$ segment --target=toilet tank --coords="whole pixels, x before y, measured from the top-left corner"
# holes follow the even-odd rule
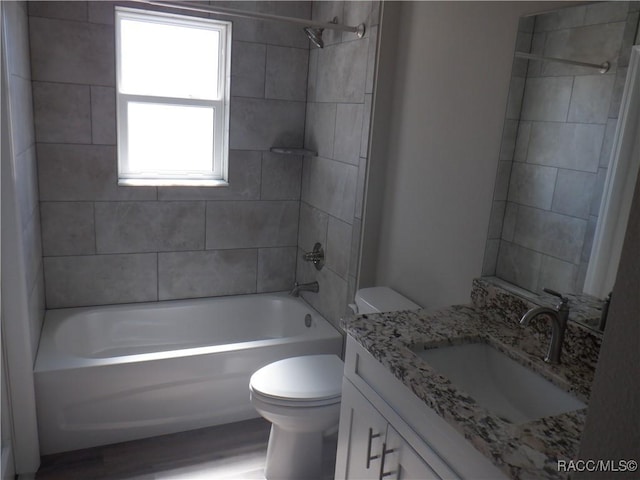
[[[413,310],[421,308],[421,307],[389,287],[371,287],[358,290],[355,296],[355,300],[358,314],[377,313],[404,310]]]

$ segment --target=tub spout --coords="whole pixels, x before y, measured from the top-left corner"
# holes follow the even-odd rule
[[[289,295],[299,298],[300,292],[304,291],[308,291],[314,293],[319,293],[319,285],[317,281],[313,282],[302,284],[295,282],[294,286]]]
[[[527,325],[533,319],[541,315],[546,315],[551,319],[552,327],[551,339],[547,355],[544,360],[549,363],[554,364],[560,363],[560,359],[565,332],[569,313],[568,298],[554,291],[545,288],[544,291],[559,297],[561,302],[556,308],[542,307],[535,307],[526,312],[520,320],[520,324]]]

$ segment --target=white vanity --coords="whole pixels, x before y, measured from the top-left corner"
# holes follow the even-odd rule
[[[472,478],[504,479],[508,478],[456,431],[421,401],[351,337],[348,336],[345,365],[335,479],[443,479]]]

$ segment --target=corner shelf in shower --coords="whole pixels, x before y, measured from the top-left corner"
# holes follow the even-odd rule
[[[273,147],[269,150],[273,153],[286,155],[299,156],[317,156],[317,153],[318,152],[302,148]]]

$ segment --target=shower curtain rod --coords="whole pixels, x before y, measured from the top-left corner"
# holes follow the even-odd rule
[[[549,61],[568,64],[580,66],[593,68],[597,68],[602,74],[606,73],[610,69],[610,64],[607,60],[601,64],[596,64],[565,59],[554,57],[547,57],[539,55],[523,52],[516,51],[515,56],[517,57],[534,60],[538,60]]]
[[[191,11],[219,14],[221,15],[264,20],[266,21],[292,23],[305,27],[323,28],[355,33],[360,38],[364,37],[365,29],[364,22],[357,26],[353,26],[343,25],[335,23],[321,22],[293,17],[284,16],[233,9],[224,7],[210,6],[185,2],[176,2],[149,0],[135,0],[136,2]]]

